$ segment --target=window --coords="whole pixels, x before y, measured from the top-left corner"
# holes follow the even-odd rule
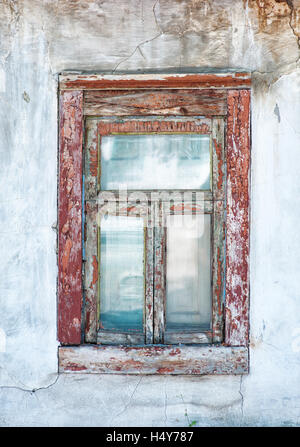
[[[223,316],[216,311],[224,293],[224,160],[224,119],[148,116],[147,120],[128,117],[110,119],[86,118],[85,208],[86,214],[85,248],[85,293],[87,297],[85,304],[85,341],[103,344],[161,344],[222,342],[222,332]],[[220,282],[218,286],[216,273],[219,268]],[[95,273],[95,259],[99,269]],[[95,287],[90,286],[96,276]]]
[[[69,371],[177,374],[244,373],[248,371],[248,318],[249,296],[248,261],[249,239],[249,138],[250,80],[248,74],[139,76],[62,75],[60,82],[59,268],[58,298],[59,340],[63,346],[59,348],[60,371]]]

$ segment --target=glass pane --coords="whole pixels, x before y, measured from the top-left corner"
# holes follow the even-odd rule
[[[100,254],[101,258],[100,277],[100,328],[108,330],[143,332],[144,284],[144,219],[139,217],[113,216],[108,216],[101,219],[101,233]]]
[[[210,232],[211,216],[207,214],[203,215],[186,215],[182,216],[178,215],[170,215],[167,219],[167,292],[166,323],[167,329],[176,329],[184,331],[209,329],[211,320],[211,285],[210,262]]]
[[[114,135],[102,137],[101,152],[101,190],[126,189],[192,189],[210,189],[210,139],[209,135],[191,134],[177,134],[166,135],[150,134],[146,135]]]

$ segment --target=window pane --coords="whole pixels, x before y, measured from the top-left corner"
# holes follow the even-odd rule
[[[206,135],[195,134],[165,135],[150,134],[148,135],[121,135],[103,136],[101,140],[101,190],[107,190],[123,188],[134,189],[210,189],[210,137]]]
[[[115,216],[108,216],[101,219],[101,233],[100,254],[101,258],[100,277],[100,328],[109,330],[143,332],[144,284],[144,222],[143,218],[137,217]]]
[[[210,262],[210,230],[211,216],[207,214],[203,215],[186,215],[182,216],[178,215],[171,215],[167,217],[167,288],[166,325],[167,329],[187,330],[202,330],[210,328],[211,314],[211,285]]]

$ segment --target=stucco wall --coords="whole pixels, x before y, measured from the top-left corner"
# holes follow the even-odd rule
[[[201,425],[300,425],[300,323],[299,294],[300,237],[298,231],[300,215],[300,70],[299,62],[300,1],[250,0],[155,0],[58,0],[1,0],[0,5],[0,223],[1,266],[0,271],[0,425],[157,425],[186,425],[192,420]],[[240,69],[253,71],[252,117],[251,204],[251,246],[250,255],[251,277],[251,328],[250,375],[242,377],[232,376],[175,377],[92,375],[57,375],[56,300],[57,263],[56,258],[57,181],[57,73],[64,71],[164,71],[187,72],[206,69]]]

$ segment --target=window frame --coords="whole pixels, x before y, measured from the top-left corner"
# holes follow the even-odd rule
[[[249,73],[166,75],[90,75],[62,74],[59,79],[60,94],[59,119],[59,182],[58,313],[59,363],[59,370],[63,372],[70,371],[158,374],[246,374],[249,368],[248,354],[249,324],[249,180],[250,158],[250,90],[251,82]],[[225,296],[219,304],[224,317],[224,340],[220,345],[170,346],[99,346],[83,344],[82,333],[82,207],[83,185],[82,181],[84,116],[99,113],[99,107],[110,113],[109,102],[94,100],[104,94],[105,99],[113,90],[126,96],[126,92],[140,92],[142,96],[146,94],[143,115],[153,115],[153,108],[157,107],[147,97],[147,91],[155,88],[159,93],[157,97],[162,98],[158,114],[173,115],[199,115],[210,117],[227,117],[226,138],[226,249]],[[183,96],[187,92],[193,92],[194,101],[180,100],[181,108],[176,107],[176,91]],[[162,111],[166,94],[170,89],[174,90],[172,107]],[[94,153],[94,165],[95,170],[98,156]],[[216,270],[220,282],[222,273]]]
[[[148,117],[143,116],[139,119],[130,117],[105,119],[101,117],[88,117],[85,123],[85,166],[84,170],[85,184],[85,203],[95,202],[101,193],[110,200],[111,194],[113,210],[120,201],[118,189],[101,191],[100,185],[102,169],[100,162],[101,142],[103,136],[124,134],[147,135],[151,134],[178,135],[187,133],[210,136],[211,184],[209,190],[163,190],[129,190],[128,195],[141,193],[151,203],[152,210],[148,212],[148,223],[153,226],[150,220],[156,215],[156,223],[152,232],[147,224],[145,318],[145,338],[128,334],[99,330],[99,309],[100,292],[94,279],[94,265],[100,261],[100,252],[95,249],[98,245],[99,231],[95,224],[96,214],[94,207],[89,206],[85,211],[86,230],[84,235],[85,251],[84,287],[85,301],[83,311],[84,316],[85,342],[101,344],[141,344],[218,343],[223,342],[223,310],[219,311],[224,295],[224,207],[225,192],[224,134],[225,128],[224,118],[199,118],[179,116],[173,117],[152,117],[151,122]],[[169,212],[167,208],[169,202],[161,199],[165,193],[168,198],[170,193],[178,195],[177,206],[185,206],[185,214],[189,204],[183,199],[186,192],[195,196],[200,192],[203,198],[191,214],[211,214],[211,275],[211,301],[212,313],[211,328],[197,331],[166,331],[165,322],[165,297],[166,293],[165,282],[158,279],[165,277],[165,259],[161,247],[166,248],[166,235],[165,226],[161,221],[158,228],[159,214],[164,219],[167,214],[182,214],[182,210]],[[153,260],[154,244],[157,254]],[[157,193],[157,199],[153,198],[152,193]],[[155,327],[151,331],[151,320]],[[132,214],[128,205],[128,214]],[[136,206],[135,202],[130,206]]]

